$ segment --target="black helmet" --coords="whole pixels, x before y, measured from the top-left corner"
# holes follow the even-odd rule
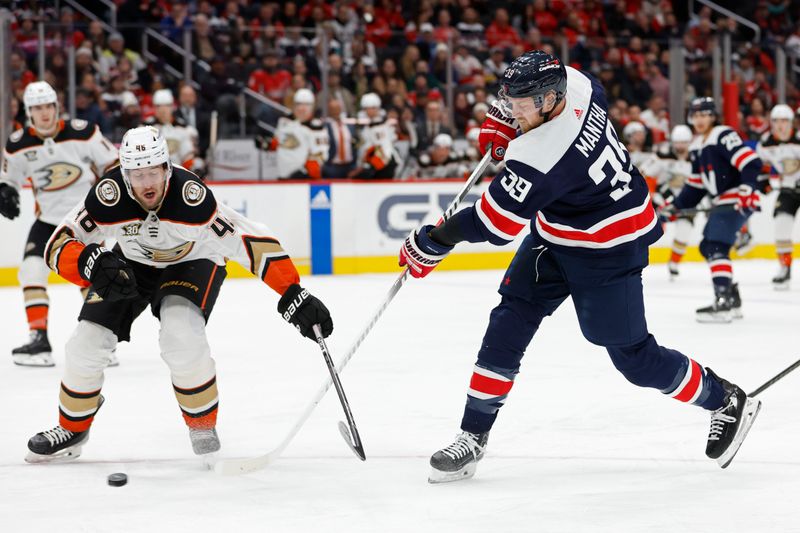
[[[689,117],[698,112],[705,112],[713,114],[716,118],[717,114],[716,105],[714,99],[710,97],[698,97],[693,99],[689,106],[688,115]]]
[[[505,71],[500,83],[505,95],[512,98],[527,97],[534,97],[537,101],[537,106],[543,102],[544,95],[551,91],[555,91],[557,99],[556,103],[560,102],[566,94],[567,82],[567,75],[565,66],[559,59],[541,50],[528,51],[514,60]]]

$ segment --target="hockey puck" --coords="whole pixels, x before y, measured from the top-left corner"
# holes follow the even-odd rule
[[[127,474],[122,473],[115,473],[110,475],[109,475],[107,479],[108,485],[117,487],[126,485],[128,480]]]

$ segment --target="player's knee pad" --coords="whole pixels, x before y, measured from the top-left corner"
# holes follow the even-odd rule
[[[160,318],[161,324],[159,338],[162,359],[166,362],[170,369],[174,385],[183,388],[192,388],[208,381],[215,375],[215,364],[210,355],[210,350],[205,331],[205,320],[200,309],[186,298],[174,295],[168,295],[163,299],[160,309]]]
[[[18,276],[19,283],[22,287],[35,286],[46,286],[48,277],[50,270],[47,266],[43,258],[38,256],[29,256],[24,258],[20,266]]]
[[[64,383],[69,387],[79,391],[99,389],[102,384],[102,375],[117,344],[117,337],[110,329],[86,320],[81,320],[68,341],[65,348],[65,355],[66,361]]]
[[[702,256],[708,261],[729,257],[731,246],[725,243],[703,239],[700,244],[699,249]]]

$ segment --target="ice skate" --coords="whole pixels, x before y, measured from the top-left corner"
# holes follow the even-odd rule
[[[477,462],[483,458],[488,438],[488,432],[478,434],[463,432],[458,435],[453,443],[433,454],[430,460],[431,470],[428,479],[429,483],[442,483],[456,481],[471,478],[475,474]]]
[[[731,323],[734,314],[733,309],[733,286],[716,289],[717,294],[714,302],[709,306],[696,309],[696,320],[701,323]]]
[[[678,263],[673,261],[669,261],[667,265],[670,279],[670,281],[674,281],[679,275]]]
[[[205,455],[219,451],[221,445],[215,428],[207,429],[198,429],[190,428],[190,438],[193,450],[196,455]]]
[[[738,283],[732,283],[730,297],[731,295],[731,315],[732,319],[739,319],[743,318],[742,308],[742,304],[738,288]]]
[[[751,234],[748,230],[740,230],[737,234],[735,243],[734,244],[734,248],[737,254],[741,256],[746,254],[750,251],[755,247],[756,243]]]
[[[741,388],[718,377],[712,370],[707,368],[708,372],[721,383],[726,392],[725,403],[722,407],[711,413],[711,421],[706,450],[706,454],[710,459],[715,459],[721,468],[726,468],[731,462],[741,446],[761,408],[760,400],[749,398]]]
[[[772,283],[775,290],[784,291],[789,290],[790,286],[791,271],[789,266],[784,265],[780,265],[779,270],[775,277],[772,279]]]
[[[50,367],[54,366],[54,361],[52,357],[52,352],[46,330],[35,329],[30,331],[30,338],[29,342],[12,350],[12,359],[15,364],[23,366],[29,366]]]
[[[29,463],[53,463],[70,461],[80,457],[83,445],[88,441],[89,431],[77,432],[68,431],[59,425],[52,429],[35,434],[28,442],[29,453],[24,460]]]

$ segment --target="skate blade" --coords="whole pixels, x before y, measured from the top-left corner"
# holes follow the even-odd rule
[[[43,352],[34,355],[28,354],[12,354],[12,359],[15,364],[20,366],[43,367],[51,367],[56,366],[50,352]]]
[[[755,420],[761,409],[761,401],[756,399],[748,398],[746,403],[742,421],[737,429],[737,432],[731,444],[728,448],[717,460],[719,466],[724,469],[729,466],[737,453]]]
[[[774,290],[783,292],[784,291],[789,291],[790,289],[790,284],[788,283],[774,283],[773,286]]]
[[[705,314],[696,314],[696,321],[700,323],[713,323],[726,324],[732,322],[732,318],[731,313],[718,313],[713,315]]]
[[[72,461],[80,457],[82,449],[82,445],[78,446],[75,446],[50,455],[37,454],[36,452],[29,451],[25,459],[25,461],[31,464],[62,463]]]
[[[743,318],[743,314],[740,308],[736,308],[731,311],[731,318],[734,319],[741,319]]]
[[[464,466],[464,467],[458,471],[450,472],[441,471],[435,468],[431,468],[428,479],[428,482],[432,484],[436,484],[452,482],[469,479],[473,477],[476,471],[477,464],[474,462]]]

